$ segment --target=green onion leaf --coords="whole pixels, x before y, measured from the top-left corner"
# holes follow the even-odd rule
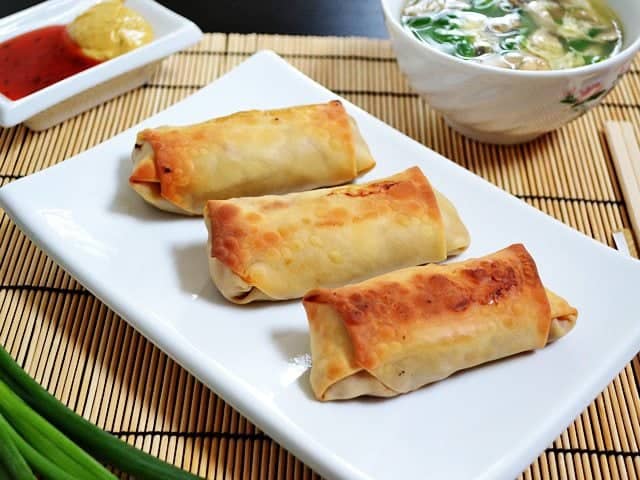
[[[567,41],[567,45],[572,49],[579,52],[582,52],[586,50],[593,45],[593,42],[583,39],[572,39],[574,40],[569,40]]]
[[[36,411],[83,448],[96,457],[108,464],[133,475],[140,480],[197,480],[198,477],[143,452],[104,431],[66,407],[44,389],[34,380],[26,374],[6,351],[0,345],[0,376],[9,378],[11,386],[16,393]]]
[[[2,463],[0,463],[0,480],[13,480],[8,472]]]
[[[528,13],[523,11],[520,15],[520,25],[521,25],[519,30],[522,35],[527,36],[532,33],[538,28],[536,23],[532,16]]]
[[[42,455],[74,476],[81,478],[92,478],[98,480],[116,480],[116,477],[95,460],[29,407],[2,381],[0,381],[0,412],[20,435],[26,440]]]
[[[46,480],[76,480],[76,479],[53,464],[29,445],[18,434],[11,426],[1,414],[0,416],[0,430],[6,431],[12,439],[19,451],[30,466]],[[13,477],[8,477],[9,480],[13,480]],[[0,479],[3,477],[0,474]]]
[[[603,29],[593,27],[595,28],[591,28],[587,33],[587,34],[590,38],[594,38],[598,36],[600,33],[604,31]]]
[[[406,20],[406,24],[410,27],[416,29],[422,28],[426,26],[430,26],[432,22],[432,18],[430,17],[420,17],[416,18],[413,18]]]
[[[465,11],[469,11],[486,15],[488,17],[492,17],[494,18],[503,16],[511,10],[507,9],[503,9],[499,1],[493,0],[474,0],[472,4],[470,9],[465,9]]]
[[[469,58],[477,56],[476,50],[472,43],[468,39],[464,39],[457,42],[456,47],[456,53],[462,57]]]
[[[7,475],[7,478],[17,480],[37,480],[33,474],[24,458],[20,453],[11,436],[9,431],[0,422],[0,464]],[[0,420],[3,418],[0,414]]]

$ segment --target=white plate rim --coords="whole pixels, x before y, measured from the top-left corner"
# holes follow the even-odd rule
[[[66,163],[61,163],[15,181],[0,189],[0,204],[16,224],[35,244],[49,255],[92,293],[159,348],[206,385],[280,444],[326,478],[337,478],[366,480],[371,478],[328,449],[320,445],[307,433],[274,410],[262,404],[260,409],[252,405],[250,390],[229,373],[203,354],[190,351],[187,344],[176,347],[175,338],[168,332],[159,328],[127,299],[114,297],[106,300],[99,292],[100,288],[89,272],[66,261],[63,249],[40,232],[35,224],[24,221],[18,212],[20,207],[10,193],[16,186],[51,169],[60,168]],[[598,371],[592,374],[588,385],[549,416],[536,432],[529,432],[528,438],[536,438],[514,448],[504,457],[509,458],[476,479],[483,480],[514,477],[523,471],[593,400],[633,357],[640,347],[640,327],[636,333],[628,336],[627,342],[609,356]],[[504,200],[527,208],[533,214],[554,222],[564,230],[589,241],[605,256],[640,266],[640,261],[632,258],[621,259],[616,251],[579,232],[538,210],[437,153],[433,152],[441,161],[448,162],[460,175],[472,177]],[[307,77],[272,51],[264,50],[255,54],[205,88],[215,88],[215,83],[231,75],[244,65],[261,60],[277,63],[280,67],[289,69],[289,73],[317,89],[329,92],[326,88]],[[405,140],[423,148],[426,147],[337,95],[333,94],[336,98],[340,98],[349,110],[358,111],[380,126],[403,136]],[[137,125],[117,135],[122,135],[137,128]],[[174,105],[190,100],[191,96]]]

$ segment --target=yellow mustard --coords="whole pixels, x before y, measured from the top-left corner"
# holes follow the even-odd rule
[[[77,17],[72,23],[66,27],[72,39],[82,48],[84,54],[98,60],[107,60],[128,52],[150,42],[153,38],[153,31],[151,25],[138,13],[124,6],[122,0],[107,0],[95,5]]]

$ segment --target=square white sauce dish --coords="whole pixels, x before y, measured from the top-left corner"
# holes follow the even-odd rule
[[[139,86],[147,81],[164,58],[199,41],[203,34],[194,23],[151,0],[127,0],[125,6],[136,12],[150,24],[153,34],[151,41],[123,54],[97,64],[29,94],[13,100],[0,93],[0,127],[10,127],[23,122],[32,130],[43,130],[114,97]],[[0,20],[0,43],[7,41],[41,28],[69,24],[80,15],[98,3],[94,0],[50,0]]]

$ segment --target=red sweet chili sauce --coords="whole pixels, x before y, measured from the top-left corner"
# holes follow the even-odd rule
[[[70,37],[64,25],[40,28],[0,43],[0,93],[12,100],[17,100],[70,76],[96,65],[101,62],[83,54],[80,48]]]

